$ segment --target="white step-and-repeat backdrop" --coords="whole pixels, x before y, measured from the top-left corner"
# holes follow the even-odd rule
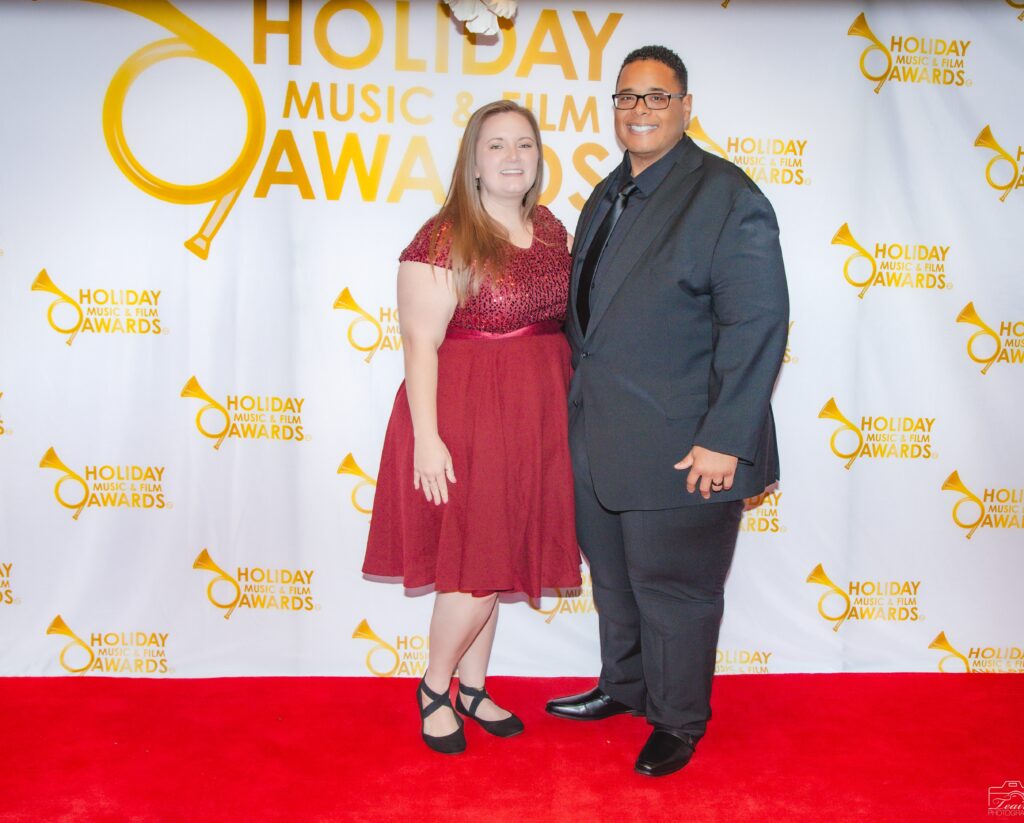
[[[434,2],[275,0],[268,2],[11,0],[0,12],[0,675],[416,675],[424,669],[430,598],[362,579],[360,571],[384,429],[402,370],[395,292],[396,255],[442,200],[467,113],[491,99],[510,97],[534,109],[543,130],[548,176],[544,200],[571,229],[592,186],[619,162],[609,97],[624,54],[652,41],[675,48],[688,64],[695,101],[691,134],[703,147],[739,163],[765,191],[779,214],[792,298],[789,348],[775,398],[785,479],[747,514],[729,584],[718,666],[723,673],[827,671],[1021,671],[1024,621],[1024,437],[1024,231],[1024,2],[983,2],[525,2],[497,37],[471,37]],[[500,675],[590,675],[598,670],[596,616],[588,586],[503,608],[493,668]]]

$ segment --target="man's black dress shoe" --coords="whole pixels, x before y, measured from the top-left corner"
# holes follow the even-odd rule
[[[546,705],[547,713],[560,718],[580,720],[600,720],[617,715],[629,713],[636,715],[642,714],[629,706],[614,699],[602,691],[598,686],[589,691],[581,694],[550,700]]]
[[[642,775],[657,777],[667,775],[676,772],[688,763],[694,753],[695,743],[691,737],[682,733],[674,733],[656,728],[651,734],[639,755],[635,765],[635,770]]]

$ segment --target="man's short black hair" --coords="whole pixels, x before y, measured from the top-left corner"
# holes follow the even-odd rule
[[[688,92],[687,79],[687,70],[681,58],[673,51],[667,47],[656,45],[647,45],[634,50],[626,56],[619,71],[619,77],[623,68],[628,65],[637,61],[650,60],[661,62],[673,71],[681,87],[681,91],[684,95]]]

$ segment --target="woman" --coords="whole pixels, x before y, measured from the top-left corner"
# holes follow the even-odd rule
[[[398,300],[406,378],[397,395],[385,439],[363,572],[373,575],[401,576],[409,589],[434,584],[436,595],[430,627],[428,667],[417,691],[424,742],[436,752],[457,753],[466,749],[460,714],[473,718],[488,732],[505,738],[523,731],[521,720],[492,701],[484,686],[497,621],[499,592],[520,592],[539,598],[542,588],[579,586],[579,555],[573,527],[572,478],[567,442],[568,347],[560,330],[567,303],[570,241],[562,224],[539,203],[543,162],[538,125],[529,110],[509,101],[497,101],[477,110],[467,124],[447,198],[440,212],[422,228],[399,259]],[[449,697],[450,680],[457,669],[460,689],[454,710]]]

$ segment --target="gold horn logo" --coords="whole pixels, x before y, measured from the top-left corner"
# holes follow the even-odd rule
[[[691,138],[705,144],[724,159],[729,159],[726,151],[709,136],[703,128],[697,117],[693,117],[686,131]]]
[[[862,299],[872,284],[877,273],[877,263],[875,259],[853,236],[849,228],[848,223],[844,223],[838,230],[831,241],[831,245],[842,245],[853,249],[854,253],[848,257],[843,266],[844,279],[851,285],[860,289],[858,297]],[[858,280],[851,276],[849,267],[856,259],[863,259],[867,260],[871,268],[869,275],[864,280]]]
[[[829,444],[833,453],[841,459],[846,459],[845,469],[849,470],[859,455],[864,442],[863,436],[859,428],[841,413],[834,398],[829,399],[818,414],[818,419],[830,419],[841,423],[842,425],[834,431],[830,438]],[[837,437],[844,431],[850,431],[854,433],[857,443],[854,449],[847,452],[841,451],[836,442]]]
[[[352,475],[360,480],[351,491],[351,501],[354,508],[361,513],[368,515],[372,514],[372,505],[368,508],[361,505],[358,499],[358,494],[363,487],[376,487],[376,480],[361,469],[350,451],[344,458],[337,471],[338,475]]]
[[[550,624],[557,613],[562,597],[562,591],[556,588],[555,593],[556,597],[554,605],[549,609],[542,608],[542,601],[540,597],[528,597],[528,604],[531,609],[545,616],[544,623]]]
[[[528,597],[527,603],[531,609],[545,616],[545,623],[550,624],[562,609],[563,603],[569,598],[592,599],[592,591],[591,586],[586,575],[581,586],[566,589],[562,588],[554,588],[555,602],[550,609],[543,609],[541,597]]]
[[[333,305],[333,309],[342,309],[356,313],[359,316],[350,323],[347,332],[347,338],[351,346],[358,351],[367,353],[364,362],[369,363],[382,344],[384,336],[384,331],[379,321],[361,307],[352,296],[347,286],[340,294]],[[360,324],[369,322],[373,328],[374,337],[372,343],[365,345],[357,341],[355,337],[355,330]]]
[[[823,565],[819,563],[811,572],[805,582],[825,586],[828,590],[819,599],[817,606],[818,612],[822,618],[833,623],[833,631],[837,632],[852,610],[851,600],[848,594],[831,581],[823,569]],[[829,614],[824,607],[826,599],[833,596],[838,596],[843,604],[842,611],[837,614]]]
[[[214,449],[219,449],[230,429],[230,415],[224,406],[218,402],[202,388],[194,374],[188,379],[181,392],[180,396],[184,398],[193,398],[205,401],[206,405],[202,406],[196,414],[195,423],[197,428],[203,436],[215,440]],[[202,423],[203,414],[211,409],[223,417],[223,427],[216,431],[212,431],[205,429]]]
[[[77,521],[89,498],[89,487],[85,480],[78,474],[66,466],[56,453],[54,448],[50,447],[45,453],[39,464],[39,468],[59,470],[65,474],[57,482],[54,488],[54,495],[59,504],[66,508],[76,510],[72,518]],[[81,487],[81,498],[73,501],[64,499],[61,492],[61,488],[65,482],[72,482]]]
[[[892,57],[889,51],[885,46],[875,35],[870,28],[866,20],[865,15],[862,11],[848,29],[848,36],[857,36],[866,38],[871,44],[862,53],[859,60],[860,71],[864,77],[877,83],[874,91],[877,95],[886,81],[892,68]],[[885,58],[885,68],[879,75],[870,74],[865,64],[867,56],[872,52],[878,50]]]
[[[985,374],[991,366],[998,358],[1002,350],[1002,343],[998,334],[980,318],[974,306],[973,302],[969,302],[960,312],[956,319],[956,323],[967,323],[977,327],[981,330],[972,334],[967,343],[967,351],[970,358],[978,364],[984,364],[981,373]],[[987,338],[995,341],[995,352],[987,357],[980,357],[974,352],[973,347],[977,338]]]
[[[84,674],[90,669],[95,660],[95,654],[91,647],[87,644],[70,629],[59,613],[53,620],[46,631],[47,635],[55,634],[71,638],[71,642],[65,645],[59,656],[60,665],[68,672],[74,674]],[[72,666],[66,661],[65,656],[73,647],[84,649],[87,655],[87,662],[81,666]]]
[[[80,305],[72,298],[55,285],[55,284],[44,267],[39,273],[31,285],[31,291],[43,291],[56,295],[58,299],[51,303],[47,311],[47,320],[50,326],[59,333],[69,335],[65,343],[70,346],[84,323],[84,315]],[[60,326],[54,317],[54,309],[63,304],[69,305],[75,314],[76,320],[71,326]]]
[[[986,166],[985,173],[986,181],[991,188],[1003,192],[999,199],[1004,203],[1010,192],[1017,186],[1021,171],[1014,157],[1007,152],[994,138],[990,126],[986,125],[977,136],[974,146],[988,149],[995,152],[995,156],[991,158]],[[1000,161],[1008,162],[1011,172],[1011,176],[1007,183],[1001,184],[995,181],[992,174],[993,166]]]
[[[376,644],[368,652],[365,659],[367,669],[379,677],[389,677],[395,674],[400,664],[400,658],[396,648],[382,640],[369,626],[368,621],[364,618],[358,625],[352,634],[352,638],[368,640]],[[378,652],[383,652],[390,657],[392,664],[390,670],[379,669],[374,666],[373,657]]]
[[[551,607],[546,609],[542,607],[542,597],[528,597],[527,601],[530,608],[545,617],[544,623],[549,624],[563,611],[574,614],[578,614],[593,610],[593,599],[592,582],[589,574],[584,574],[580,586],[565,588],[556,587],[553,589],[555,601]],[[574,604],[570,608],[566,607],[568,600],[573,600]]]
[[[542,608],[541,597],[528,597],[528,604],[533,610],[545,616],[544,622],[550,625],[557,613],[564,597],[571,596],[572,590],[563,590],[559,588],[555,588],[555,604],[549,609]]]
[[[945,665],[948,660],[956,660],[962,663],[964,672],[971,672],[970,664],[967,658],[950,644],[944,632],[940,631],[927,648],[948,652],[939,662],[938,667],[940,671],[946,672]]]
[[[207,549],[204,547],[193,563],[193,569],[213,572],[216,576],[207,585],[207,598],[215,607],[225,610],[224,619],[229,619],[240,600],[242,594],[238,581],[222,569],[213,561]],[[218,600],[214,595],[214,586],[221,581],[228,583],[234,593],[232,599],[225,601]]]
[[[941,491],[952,491],[960,493],[964,496],[953,505],[952,517],[957,526],[967,531],[966,538],[970,539],[980,526],[984,518],[985,509],[983,501],[965,486],[959,476],[958,471],[954,470],[946,479],[941,486]],[[977,517],[971,521],[961,520],[957,511],[965,502],[977,506],[978,510]]]
[[[1024,9],[1024,2],[1021,2],[1021,0],[1005,0],[1006,3],[1011,7],[1015,9]],[[1024,22],[1024,11],[1022,11],[1020,15],[1017,16],[1018,21]]]
[[[115,73],[108,88],[103,107],[102,122],[107,145],[113,160],[127,179],[147,194],[165,201],[185,205],[213,203],[212,208],[196,234],[184,242],[187,249],[204,260],[208,257],[210,246],[256,165],[263,145],[266,127],[264,105],[257,83],[246,65],[225,45],[166,0],[89,0],[143,16],[171,32],[173,37],[152,42],[130,55]],[[247,124],[245,140],[235,161],[218,177],[200,184],[175,184],[161,179],[144,167],[130,149],[123,125],[124,105],[129,89],[142,73],[158,63],[176,58],[194,58],[210,64],[224,73],[240,93],[246,112]]]

